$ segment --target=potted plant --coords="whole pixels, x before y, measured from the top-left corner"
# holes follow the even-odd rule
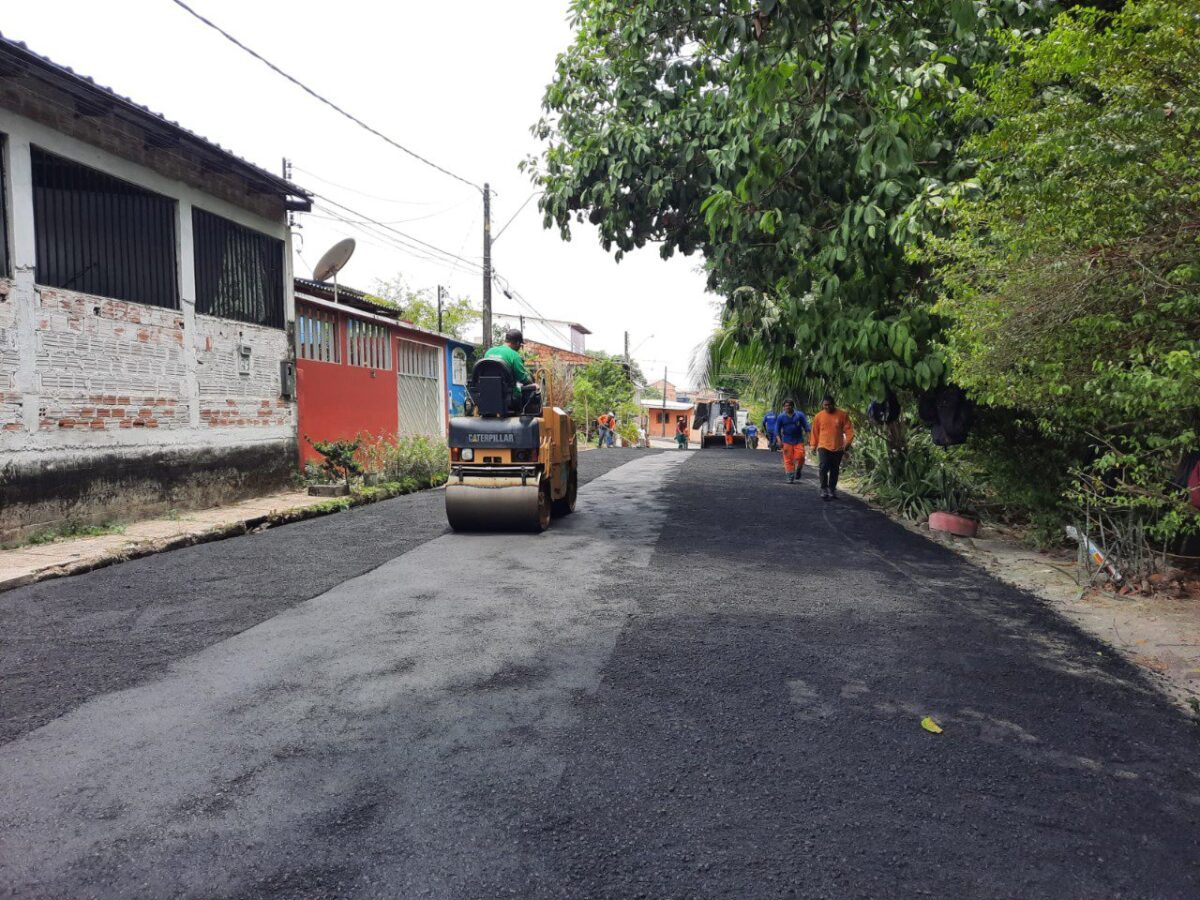
[[[935,490],[937,510],[930,513],[928,523],[930,529],[962,537],[976,537],[980,524],[972,508],[968,489],[951,474],[947,470],[945,466],[939,466],[932,477],[931,483]]]
[[[306,437],[314,449],[324,457],[321,466],[330,483],[310,485],[309,490],[310,495],[333,497],[347,496],[350,492],[350,478],[362,472],[362,465],[355,459],[361,444],[360,440],[314,441]]]

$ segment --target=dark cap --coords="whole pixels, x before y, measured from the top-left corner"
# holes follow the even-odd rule
[[[505,335],[505,342],[510,343],[523,344],[523,335],[520,329],[509,329]]]

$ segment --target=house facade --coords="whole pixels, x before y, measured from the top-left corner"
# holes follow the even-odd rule
[[[414,434],[445,438],[450,406],[447,383],[453,364],[447,353],[448,337],[400,320],[400,310],[380,306],[365,293],[345,287],[296,278],[296,363],[298,406],[299,458],[302,464],[322,459],[312,446],[316,441]]]
[[[700,436],[698,431],[692,429],[695,413],[694,403],[671,400],[651,399],[642,399],[639,403],[642,408],[643,426],[650,437],[674,439],[677,417],[683,416],[687,424],[690,441],[698,441]]]
[[[0,41],[0,542],[66,521],[95,522],[227,502],[287,483],[296,459],[296,409],[291,331],[295,320],[288,211],[309,207],[304,191],[119,95],[12,42]]]

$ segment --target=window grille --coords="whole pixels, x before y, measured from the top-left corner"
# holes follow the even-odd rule
[[[390,351],[390,333],[388,328],[383,325],[350,318],[347,323],[347,357],[350,365],[379,369],[391,369]]]
[[[199,313],[282,329],[285,323],[283,275],[283,241],[255,231],[198,208],[193,208],[193,232],[196,285],[196,309]]]
[[[34,208],[37,281],[44,285],[178,310],[179,306],[176,248],[176,207],[174,201],[70,160],[33,148],[31,152]]]
[[[438,348],[408,340],[400,340],[399,345],[399,357],[397,369],[400,374],[437,380],[439,376],[439,367],[438,363],[439,353]]]
[[[453,363],[452,374],[452,384],[465,386],[468,380],[467,369],[467,359],[465,350],[461,348],[455,348],[452,352],[452,359]]]
[[[341,357],[338,340],[337,317],[335,313],[316,309],[305,309],[297,315],[296,332],[297,356],[302,359],[335,363],[340,362]]]

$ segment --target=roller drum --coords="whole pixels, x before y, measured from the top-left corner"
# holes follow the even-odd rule
[[[538,482],[533,480],[523,486],[519,480],[509,483],[499,483],[499,479],[467,479],[462,482],[453,481],[446,486],[446,513],[451,527],[457,531],[542,531],[549,516],[541,509],[544,504]]]

